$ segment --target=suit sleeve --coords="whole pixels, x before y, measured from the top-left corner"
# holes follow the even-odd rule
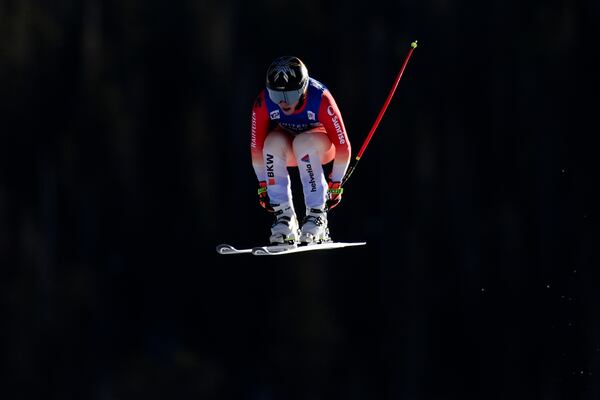
[[[319,120],[323,125],[326,130],[328,137],[335,147],[335,155],[332,168],[331,176],[331,180],[340,183],[345,174],[350,162],[351,152],[351,146],[340,111],[333,97],[327,89],[323,94],[323,96],[319,111]]]
[[[258,180],[262,181],[266,180],[266,173],[264,164],[263,151],[264,143],[269,127],[269,122],[268,113],[264,98],[264,89],[258,96],[255,101],[252,110],[250,136],[250,145],[252,164],[253,167]]]

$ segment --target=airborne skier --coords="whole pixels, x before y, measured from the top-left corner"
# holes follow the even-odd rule
[[[323,250],[365,245],[367,242],[333,242],[329,236],[327,212],[339,204],[342,194],[342,188],[354,171],[390,103],[409,60],[418,43],[414,40],[385,102],[350,168],[351,147],[340,112],[331,94],[323,84],[308,75],[307,67],[296,57],[278,57],[267,69],[266,88],[261,90],[254,103],[252,113],[250,142],[253,168],[259,181],[258,198],[261,206],[275,214],[275,221],[271,227],[270,246],[257,246],[250,248],[238,249],[229,244],[221,244],[216,247],[218,254],[233,254],[274,255],[293,254],[304,251]],[[302,182],[305,206],[305,215],[299,228],[292,196],[288,167],[299,167],[299,175]],[[328,180],[325,176],[323,166],[332,162]]]
[[[258,193],[260,205],[275,214],[275,221],[271,228],[270,244],[310,244],[330,241],[327,216],[327,212],[339,204],[342,194],[341,184],[350,163],[351,147],[341,114],[330,91],[321,83],[308,75],[308,69],[298,57],[284,56],[274,60],[267,70],[265,88],[261,90],[253,105],[251,123],[251,148],[252,164],[259,183]],[[303,189],[305,213],[300,227],[294,204],[288,167],[298,167]],[[325,176],[323,166],[333,161],[329,177]]]

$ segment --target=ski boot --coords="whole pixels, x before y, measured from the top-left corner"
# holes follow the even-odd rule
[[[276,219],[271,228],[270,242],[272,245],[287,244],[297,244],[299,237],[299,227],[297,218],[293,207],[288,202],[280,205],[272,205],[273,207]]]
[[[329,234],[327,219],[327,212],[323,209],[315,208],[307,209],[306,215],[303,219],[300,236],[300,244],[310,244],[327,242],[331,241]]]

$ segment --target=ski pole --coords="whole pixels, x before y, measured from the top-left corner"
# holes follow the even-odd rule
[[[344,185],[354,171],[366,148],[369,143],[383,116],[389,105],[394,94],[408,62],[414,50],[417,46],[417,40],[411,43],[411,47],[407,55],[397,76],[393,86],[390,91],[385,102],[359,151],[352,166],[349,169],[343,178],[340,186]]]

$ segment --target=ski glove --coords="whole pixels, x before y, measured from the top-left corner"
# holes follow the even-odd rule
[[[328,184],[327,198],[326,203],[327,209],[332,209],[337,206],[340,202],[342,197],[343,189],[340,182],[331,182],[331,180]]]
[[[267,192],[267,185],[266,181],[260,181],[259,183],[259,187],[257,191],[258,197],[258,199],[260,206],[270,212],[275,212],[270,204],[269,198]]]

